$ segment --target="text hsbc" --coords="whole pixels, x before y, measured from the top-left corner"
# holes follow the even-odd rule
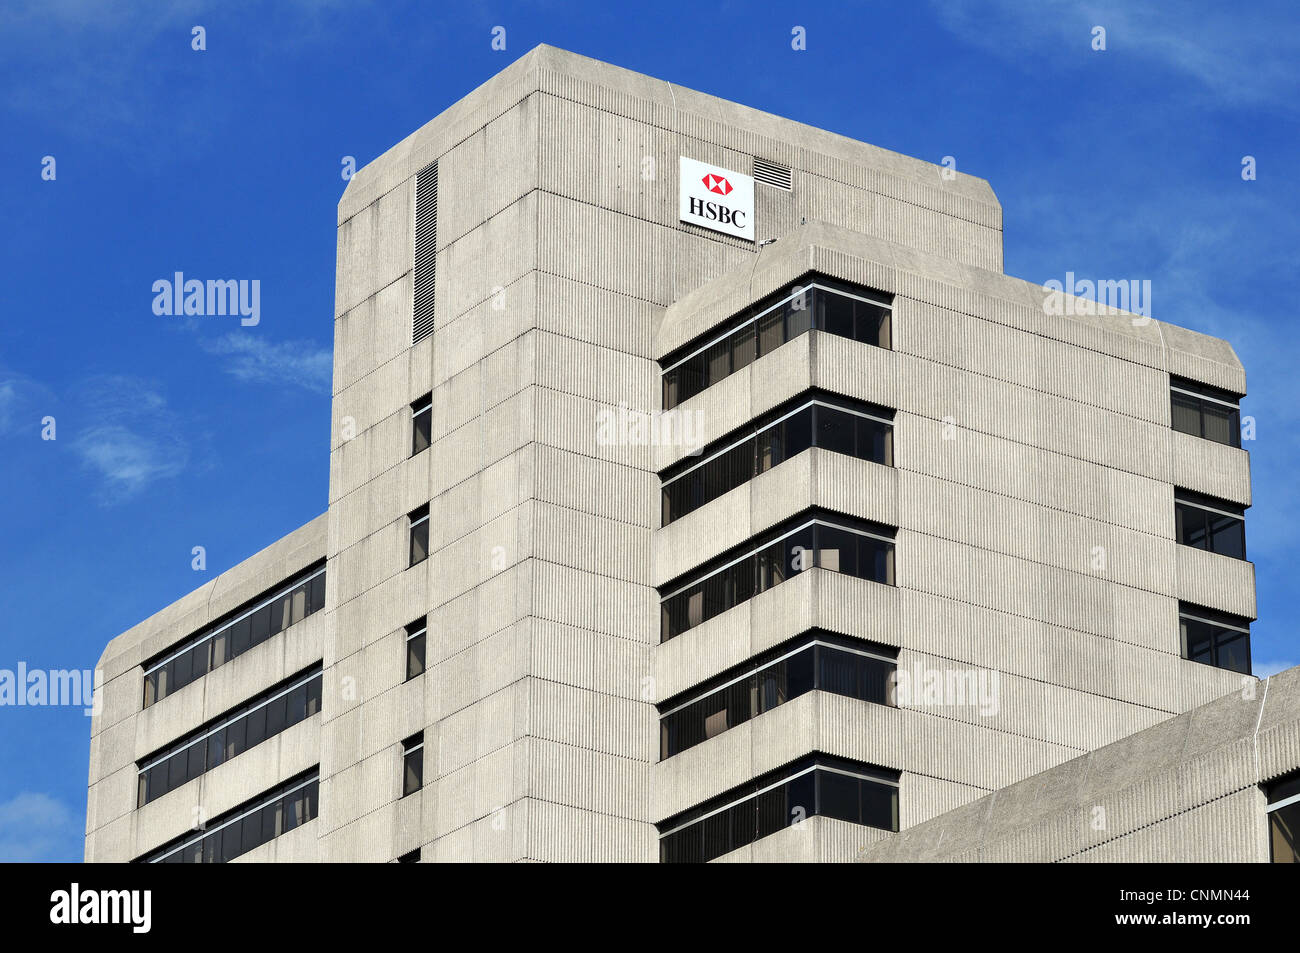
[[[716,221],[722,224],[734,225],[738,229],[744,229],[745,212],[740,210],[733,210],[719,203],[704,200],[694,197],[689,197],[689,210],[692,215],[697,215],[711,221]]]

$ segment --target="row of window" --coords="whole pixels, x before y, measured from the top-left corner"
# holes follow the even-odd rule
[[[1179,618],[1183,658],[1247,675],[1251,673],[1249,620],[1244,618],[1188,603],[1179,603]]]
[[[215,720],[212,724],[203,727],[139,762],[137,808],[194,779],[318,712],[321,704],[322,672],[318,663],[312,670],[295,676]]]
[[[151,705],[324,607],[326,578],[324,565],[308,571],[307,575],[280,588],[271,595],[259,597],[250,608],[239,610],[234,617],[189,640],[179,649],[172,649],[159,660],[146,664],[144,676],[144,708]]]
[[[707,862],[813,816],[829,817],[890,831],[898,831],[898,772],[821,754],[815,754],[752,781],[660,824],[660,859],[662,863]]]
[[[688,459],[663,473],[662,518],[665,526],[809,448],[817,447],[889,466],[893,465],[893,411],[838,397],[805,395],[790,401],[756,423],[732,433],[704,449],[701,460]]]
[[[139,762],[137,808],[152,801],[209,771],[320,711],[322,676],[318,663],[313,672],[301,673],[215,720],[214,724],[200,729]]]
[[[760,537],[694,571],[684,583],[672,584],[661,602],[661,641],[667,641],[808,569],[818,567],[894,586],[894,528],[814,510],[786,522]]]
[[[318,793],[319,771],[317,767],[212,820],[203,830],[190,832],[140,858],[139,863],[225,863],[315,818],[319,809]]]
[[[666,759],[815,689],[885,705],[892,704],[890,682],[896,668],[896,650],[816,631],[724,673],[661,706],[661,759]]]
[[[727,323],[729,328],[704,343],[686,345],[684,357],[668,356],[662,374],[663,410],[671,409],[812,328],[884,348],[891,348],[892,295],[818,276],[811,276],[764,299]]]
[[[1231,502],[1181,489],[1175,489],[1176,538],[1178,543],[1238,559],[1246,559],[1244,508]]]
[[[1237,448],[1241,443],[1239,396],[1219,388],[1171,375],[1171,422],[1174,430]]]

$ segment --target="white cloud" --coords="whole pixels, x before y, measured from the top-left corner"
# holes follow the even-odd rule
[[[0,803],[0,862],[66,861],[79,860],[82,855],[82,819],[61,802],[45,794],[36,792],[21,792],[8,801]]]
[[[155,481],[177,475],[185,469],[189,459],[189,445],[165,397],[148,382],[125,376],[108,376],[91,379],[83,385],[76,405],[92,418],[76,427],[70,445],[86,467],[103,479],[104,487],[101,497],[106,502],[120,502],[133,496]]]
[[[231,332],[220,338],[200,342],[209,353],[230,357],[223,369],[238,379],[260,383],[295,385],[314,392],[329,394],[331,389],[333,352],[308,341],[272,342],[255,332]]]
[[[1091,0],[932,0],[931,5],[942,24],[966,42],[1035,71],[1046,63],[1081,66],[1098,56],[1134,58],[1151,67],[1167,70],[1192,81],[1184,92],[1195,93],[1230,105],[1265,104],[1294,111],[1294,63],[1300,50],[1295,31],[1284,27],[1294,18],[1287,2],[1253,4],[1250,16],[1243,16],[1240,9],[1204,0],[1173,5],[1142,5]],[[1092,51],[1092,28],[1105,27],[1108,47],[1104,52]],[[1269,22],[1277,20],[1278,29],[1269,29]]]

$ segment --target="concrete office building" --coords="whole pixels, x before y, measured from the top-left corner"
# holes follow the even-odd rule
[[[1073,296],[1049,304],[1043,287],[1002,274],[1001,206],[985,181],[552,48],[539,46],[360,171],[339,201],[333,414],[328,512],[112,641],[103,655],[103,712],[93,723],[86,851],[87,860],[516,861],[854,860],[863,848],[1243,687],[1256,597],[1242,529],[1251,486],[1237,421],[1245,374],[1228,343],[1125,312],[1098,315]]]

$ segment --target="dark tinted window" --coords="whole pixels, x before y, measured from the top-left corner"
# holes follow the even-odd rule
[[[815,689],[888,705],[888,682],[897,665],[891,658],[862,654],[861,650],[819,643],[815,635],[794,651],[786,646],[760,657],[750,664],[751,672],[729,670],[687,695],[664,703],[661,718],[661,758],[665,759]],[[871,651],[892,652],[882,648]]]
[[[410,540],[409,565],[414,566],[428,557],[429,529],[429,509],[427,505],[414,511],[408,515],[410,527]]]
[[[291,584],[269,597],[262,597],[253,608],[241,612],[232,620],[220,623],[190,640],[187,647],[171,651],[162,661],[146,664],[143,682],[145,707],[149,706],[300,620],[324,606],[325,572],[317,568],[307,580]]]
[[[684,356],[670,358],[662,378],[663,409],[670,409],[812,328],[880,347],[891,347],[890,319],[893,296],[812,275],[764,300],[728,322],[734,329],[707,337],[683,348]],[[877,304],[863,300],[863,296],[878,299]]]
[[[1181,544],[1240,559],[1245,559],[1244,509],[1237,504],[1187,491],[1175,490],[1176,539]]]
[[[312,713],[318,712],[322,677],[318,667],[315,672],[299,673],[141,761],[139,765],[140,779],[137,806],[142,806],[223,763],[264,739],[271,737],[307,716],[309,705]]]
[[[205,831],[188,833],[141,858],[141,862],[191,863],[218,863],[227,862],[268,842],[291,828],[314,818],[318,811],[318,769],[314,769],[310,774],[293,779],[265,794],[210,821]]]
[[[412,420],[412,456],[430,447],[432,418],[431,403],[431,394],[428,394],[411,404]]]
[[[1239,396],[1198,382],[1171,376],[1171,425],[1174,430],[1240,448],[1240,423]]]
[[[1250,674],[1249,620],[1201,607],[1183,603],[1180,607],[1180,627],[1184,658],[1243,674]]]
[[[898,774],[835,758],[817,755],[753,781],[660,824],[660,862],[707,862],[778,831],[794,823],[820,815],[887,830],[897,830]]]

